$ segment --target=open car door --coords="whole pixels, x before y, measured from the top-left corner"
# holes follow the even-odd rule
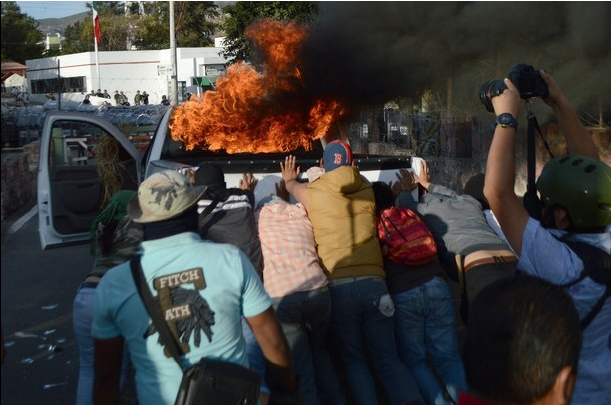
[[[124,189],[136,190],[141,179],[141,153],[126,136],[108,121],[88,113],[70,112],[48,112],[42,132],[37,180],[37,201],[39,224],[39,234],[42,248],[57,247],[68,244],[88,242],[91,224],[114,192]]]

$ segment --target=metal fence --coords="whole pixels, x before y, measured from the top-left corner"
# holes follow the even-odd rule
[[[2,106],[1,143],[3,147],[20,147],[28,143],[39,139],[47,112],[57,110],[57,104],[49,102],[42,106]],[[159,105],[115,106],[106,104],[98,106],[74,102],[62,102],[61,111],[80,111],[96,115],[107,120],[120,129],[156,126],[169,106]],[[132,131],[128,130],[127,136],[131,136]]]

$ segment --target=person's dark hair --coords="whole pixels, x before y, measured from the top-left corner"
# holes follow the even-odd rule
[[[377,181],[372,183],[372,188],[374,195],[376,206],[376,212],[378,216],[382,210],[391,206],[395,205],[395,197],[393,192],[391,188],[387,183]]]
[[[477,173],[470,178],[467,182],[464,187],[464,194],[470,195],[481,203],[483,209],[490,209],[489,205],[485,197],[483,192],[485,177],[484,173]]]
[[[469,322],[463,347],[463,358],[467,381],[472,391],[487,401],[501,403],[528,404],[543,397],[552,387],[560,371],[568,365],[576,375],[582,339],[580,321],[572,300],[563,288],[532,276],[521,274],[503,279],[491,284],[481,291],[474,301],[469,316]]]
[[[207,186],[206,193],[205,195],[211,198],[221,195],[226,191],[226,184],[222,168],[215,164],[210,164],[202,163],[195,172],[194,176],[195,184]]]
[[[101,255],[105,256],[110,255],[114,239],[114,233],[120,220],[112,219],[104,225],[100,234],[97,241],[100,248]]]

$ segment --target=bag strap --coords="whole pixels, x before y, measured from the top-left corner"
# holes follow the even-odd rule
[[[602,308],[605,302],[611,295],[611,287],[607,286],[605,292],[599,299],[592,309],[590,311],[581,321],[582,330],[584,330],[593,320]]]
[[[198,232],[202,237],[206,237],[208,231],[213,224],[214,217],[207,222],[205,222],[207,217],[211,214],[221,200],[221,196],[218,195],[213,198],[211,202],[198,216]]]
[[[199,219],[200,221],[207,217],[214,209],[220,201],[221,198],[219,196],[215,196],[212,200],[210,204],[199,214]]]
[[[596,247],[583,242],[570,240],[565,236],[560,238],[556,237],[556,239],[564,243],[574,253],[582,260],[584,268],[576,280],[559,285],[564,288],[573,286],[587,277],[591,277],[595,281],[600,284],[611,286],[611,255]]]
[[[386,225],[384,220],[387,219],[394,229],[406,242],[408,240],[407,239],[396,225],[390,218],[390,217],[386,215],[383,213],[381,213],[382,221],[381,221],[388,238],[390,236],[390,232]]]
[[[159,333],[161,341],[182,370],[182,365],[180,361],[180,355],[184,353],[182,349],[172,333],[164,319],[160,308],[156,304],[149,288],[146,282],[141,265],[140,257],[135,257],[130,262],[131,271],[134,279],[137,290],[144,303],[146,309]]]
[[[542,220],[541,202],[538,197],[536,186],[536,133],[538,133],[542,141],[545,148],[552,159],[554,157],[548,144],[540,129],[536,116],[531,110],[533,104],[529,102],[526,105],[528,112],[527,153],[527,189],[523,199],[523,205],[531,217],[539,221]]]
[[[611,295],[611,255],[608,253],[596,247],[583,242],[569,240],[567,234],[564,237],[556,238],[567,245],[582,261],[584,267],[577,279],[561,285],[564,289],[574,285],[588,277],[592,278],[596,282],[606,286],[605,292],[599,299],[586,316],[581,320],[582,330],[586,328],[601,310],[605,302]]]
[[[382,226],[384,229],[386,236],[386,238],[389,238],[390,236],[390,232],[385,223],[385,217],[383,213],[381,213],[380,216],[380,222]]]

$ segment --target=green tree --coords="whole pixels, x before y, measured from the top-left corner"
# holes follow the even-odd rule
[[[64,34],[64,38],[62,42],[62,54],[70,54],[83,52],[87,52],[93,44],[93,37],[85,39],[83,34],[85,31],[84,22],[78,21],[73,24],[68,25],[65,29]]]
[[[100,1],[95,3],[98,10],[102,35],[101,41],[97,48],[101,51],[118,51],[127,49],[134,23],[138,16],[130,15],[126,16],[124,10],[124,3],[112,1]],[[66,27],[62,49],[62,54],[68,54],[93,51],[95,47],[93,32],[92,12],[81,22],[77,22]],[[87,7],[91,10],[91,3],[87,3]]]
[[[218,6],[212,1],[184,1],[175,3],[175,19],[176,43],[178,47],[202,47],[214,45],[214,35],[217,28],[216,21],[219,17]],[[137,23],[138,28],[135,38],[134,43],[138,49],[166,49],[170,46],[169,23],[169,2],[146,2],[144,6],[144,14]]]
[[[195,2],[183,1],[180,6],[175,8],[177,39],[177,46],[184,47],[205,47],[214,45],[214,36],[217,30],[218,26],[217,20],[219,19],[220,15],[217,5],[211,1],[199,1]]]
[[[100,19],[102,34],[102,40],[97,49],[107,51],[126,50],[133,46],[138,49],[166,49],[170,47],[169,26],[169,2],[143,2],[143,14],[140,15],[139,4],[133,3],[125,13],[125,3],[121,2],[105,1],[96,3]],[[177,38],[177,46],[190,47],[211,46],[214,42],[214,35],[217,25],[216,21],[219,17],[218,7],[212,2],[186,2],[176,2],[175,11]],[[88,16],[80,23],[76,23],[66,28],[64,53],[86,52],[94,50],[92,17]]]
[[[31,59],[35,59],[43,57],[45,51],[44,40],[44,36],[38,28],[39,24],[31,17],[26,14],[22,13],[20,7],[13,1],[1,1],[1,57],[2,61],[13,61],[25,64],[26,60]]]
[[[252,55],[250,46],[244,34],[248,26],[256,20],[263,18],[270,18],[281,21],[293,20],[302,23],[310,23],[317,16],[318,12],[315,2],[287,1],[264,1],[258,2],[244,1],[240,1],[226,6],[223,10],[224,15],[221,23],[221,27],[225,35],[225,48],[221,54],[232,63],[240,60],[247,61],[251,61]]]
[[[144,15],[141,16],[137,24],[137,28],[134,34],[134,45],[139,49],[166,49],[170,47],[169,32],[169,2],[152,2],[144,4]]]

